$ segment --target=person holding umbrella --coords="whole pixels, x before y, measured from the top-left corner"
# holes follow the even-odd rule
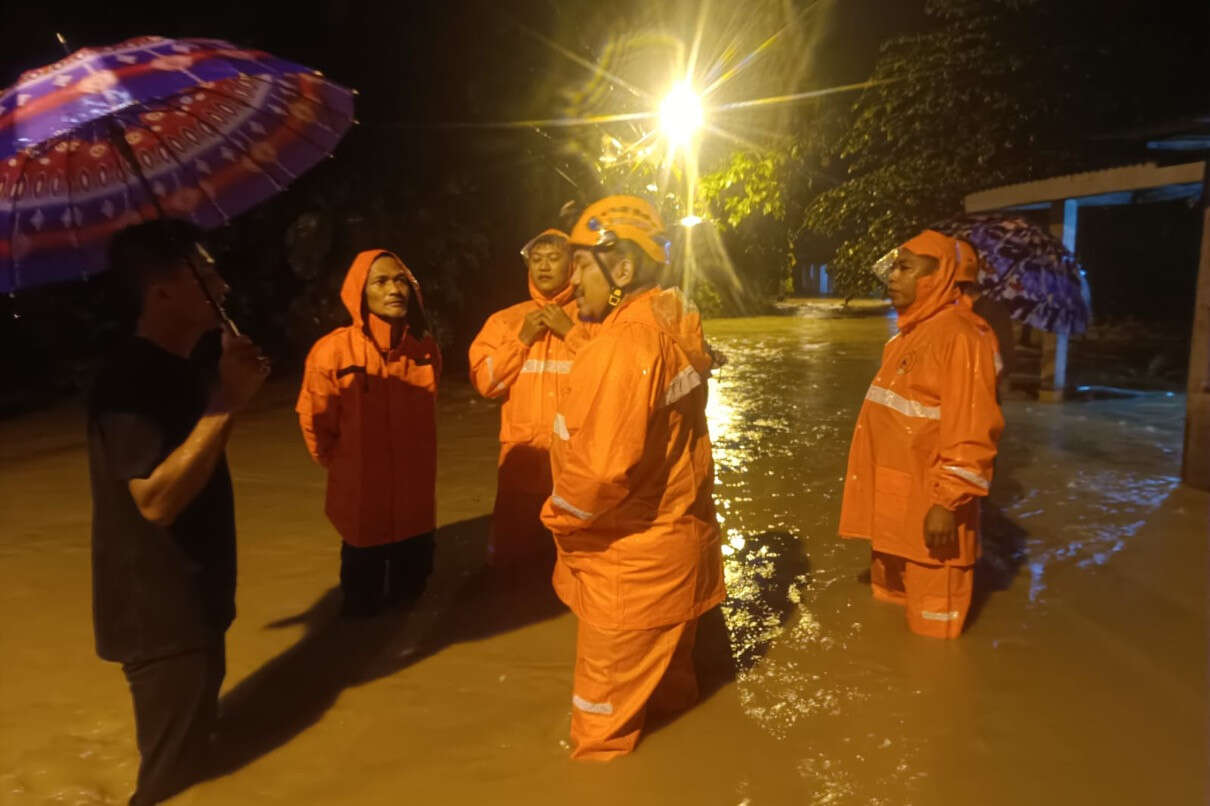
[[[908,628],[917,634],[941,638],[958,638],[970,607],[978,546],[979,500],[989,492],[997,444],[1005,423],[996,400],[996,372],[993,346],[964,307],[955,281],[963,251],[955,239],[928,229],[879,260],[874,272],[886,283],[898,317],[898,333],[886,344],[881,366],[867,392],[854,431],[847,468],[839,526],[840,536],[871,541],[871,585],[875,598],[905,607]]]
[[[213,266],[200,259],[200,230],[182,220],[156,219],[119,231],[109,249],[109,261],[139,309],[134,336],[113,355],[97,377],[88,401],[88,443],[93,506],[92,539],[93,606],[96,649],[101,658],[121,663],[131,691],[141,760],[132,804],[156,803],[187,787],[205,772],[209,738],[216,718],[218,693],[225,673],[225,633],[235,616],[236,542],[232,485],[224,454],[234,418],[250,402],[268,374],[268,361],[248,339],[225,333],[216,372],[208,372],[190,359],[199,338],[219,326],[218,307],[229,290]]]

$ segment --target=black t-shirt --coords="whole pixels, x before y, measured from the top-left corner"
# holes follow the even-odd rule
[[[88,405],[88,436],[93,507],[92,547],[94,628],[98,655],[112,661],[135,662],[211,645],[220,640],[234,618],[236,560],[233,493],[225,458],[221,458],[205,487],[169,527],[159,527],[142,517],[127,486],[130,479],[149,477],[156,467],[188,437],[203,413],[207,401],[209,373],[197,362],[184,359],[136,337],[113,355],[96,380]]]

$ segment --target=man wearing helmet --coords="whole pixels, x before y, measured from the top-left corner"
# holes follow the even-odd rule
[[[660,216],[649,203],[635,197],[605,198],[585,209],[571,235],[574,287],[581,319],[600,323],[593,339],[578,351],[553,427],[552,456],[553,489],[541,518],[554,535],[558,553],[553,582],[557,594],[579,617],[571,731],[574,758],[604,760],[628,753],[637,745],[647,711],[674,712],[696,702],[697,686],[692,654],[698,618],[724,598],[720,540],[712,498],[713,466],[705,413],[706,383],[711,364],[697,313],[677,290],[660,290],[655,278],[669,256]]]
[[[528,269],[530,299],[492,314],[469,348],[471,379],[477,391],[486,398],[502,400],[497,492],[488,549],[490,563],[499,567],[511,567],[544,559],[549,572],[554,552],[550,536],[540,522],[540,510],[551,489],[549,449],[551,438],[551,424],[558,405],[561,382],[566,380],[578,345],[588,338],[588,325],[576,323],[566,233],[551,228],[534,237],[521,251]]]

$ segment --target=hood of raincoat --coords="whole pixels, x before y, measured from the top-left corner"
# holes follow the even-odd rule
[[[918,280],[915,301],[898,316],[898,327],[900,331],[908,330],[942,310],[953,305],[961,294],[955,282],[962,255],[958,241],[933,230],[926,230],[900,246],[916,254],[930,256],[938,260],[939,266],[936,271]]]
[[[428,328],[423,309],[423,301],[420,286],[414,275],[402,260],[391,251],[378,249],[360,252],[354,259],[347,272],[340,293],[341,300],[359,330],[368,330],[370,336],[381,349],[390,349],[390,324],[377,316],[366,314],[364,303],[364,290],[372,263],[379,257],[390,256],[398,260],[403,267],[412,290],[408,305],[407,324],[417,337],[421,337]]]

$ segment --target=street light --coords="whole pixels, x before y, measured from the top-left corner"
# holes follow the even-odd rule
[[[664,98],[660,108],[660,126],[669,142],[675,147],[688,145],[701,127],[704,121],[704,113],[701,98],[694,90],[688,81],[682,81],[675,85]]]

